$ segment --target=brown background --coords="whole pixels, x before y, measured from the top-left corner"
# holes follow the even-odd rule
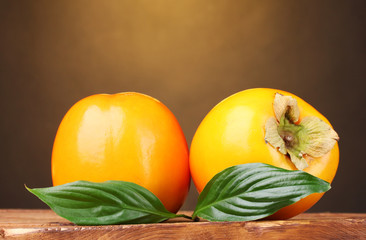
[[[168,106],[180,122],[189,144],[199,123],[211,108],[224,98],[236,92],[253,87],[268,87],[286,90],[298,95],[314,106],[328,118],[341,137],[340,146],[341,155],[340,166],[331,190],[311,211],[366,212],[365,157],[365,92],[364,83],[366,76],[366,1],[198,1],[194,0],[174,1],[131,1],[6,1],[0,0],[0,105],[1,109],[0,126],[1,133],[0,208],[38,208],[46,206],[25,191],[23,184],[33,187],[51,186],[50,159],[53,140],[59,123],[66,112],[77,100],[95,93],[114,93],[126,91],[135,91],[145,93],[160,100]],[[193,209],[197,195],[193,186],[184,209]]]

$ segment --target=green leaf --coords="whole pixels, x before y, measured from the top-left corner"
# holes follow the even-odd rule
[[[210,221],[247,221],[259,219],[271,215],[283,207],[290,205],[311,194],[324,192],[330,189],[329,183],[307,173],[302,171],[291,171],[261,163],[249,163],[230,167],[215,175],[204,188],[199,197],[197,205],[192,218],[200,217]]]
[[[121,224],[154,223],[163,221],[167,219],[179,216],[169,212],[155,195],[146,189],[136,184],[130,182],[116,181],[109,181],[98,183],[83,181],[78,181],[53,187],[43,188],[27,189],[48,205],[58,215],[65,218],[74,223],[80,225],[98,225]]]

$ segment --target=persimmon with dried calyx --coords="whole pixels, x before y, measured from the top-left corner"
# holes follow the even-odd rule
[[[137,93],[120,93],[111,95],[105,94],[92,95],[81,100],[71,107],[60,124],[54,143],[52,155],[52,179],[55,186],[79,180],[85,180],[95,182],[101,182],[109,180],[116,180],[132,182],[148,189],[158,197],[169,211],[176,213],[183,203],[188,192],[190,179],[187,144],[184,135],[178,122],[170,110],[159,101],[149,96]]]
[[[273,89],[258,88],[242,91],[227,98],[214,107],[203,120],[197,130],[192,141],[190,151],[190,166],[191,174],[197,190],[201,192],[205,186],[214,175],[227,168],[236,165],[248,163],[259,162],[290,170],[302,170],[331,183],[336,173],[339,160],[338,136],[331,126],[328,120],[314,108],[303,100],[292,94],[284,91]],[[312,206],[322,197],[323,193],[314,193],[289,206],[282,208],[269,218],[276,219],[287,219],[305,211]]]

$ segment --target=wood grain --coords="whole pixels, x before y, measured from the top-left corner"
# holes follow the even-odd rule
[[[261,221],[239,222],[209,222],[205,221],[193,222],[182,218],[156,224],[119,225],[97,226],[77,226],[58,216],[50,210],[36,210],[12,209],[8,210],[4,209],[0,211],[0,238],[11,239],[128,239],[313,239],[366,239],[366,214],[362,213],[308,213],[302,214],[292,219],[281,221]]]

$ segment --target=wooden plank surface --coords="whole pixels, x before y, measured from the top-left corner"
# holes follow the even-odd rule
[[[8,210],[4,209],[0,210],[0,239],[80,239],[195,239],[312,239],[366,239],[366,214],[362,213],[306,213],[285,221],[264,221],[236,222],[209,222],[205,221],[197,222],[191,222],[185,219],[177,219],[155,224],[119,225],[97,226],[77,226],[58,216],[50,210],[36,210],[12,209]]]

